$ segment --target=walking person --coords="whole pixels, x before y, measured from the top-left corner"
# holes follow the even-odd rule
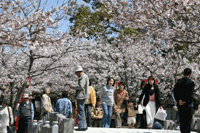
[[[44,89],[45,94],[42,95],[41,101],[42,105],[41,112],[41,117],[44,121],[44,116],[48,113],[54,112],[53,111],[50,97],[48,96],[50,93],[50,88],[47,87],[45,88]]]
[[[71,118],[72,116],[72,104],[70,100],[68,98],[69,95],[68,92],[64,91],[62,93],[62,98],[58,99],[56,103],[55,110],[53,111],[60,113],[58,114],[62,114],[67,118]]]
[[[104,114],[102,120],[101,124],[102,124],[103,127],[108,128],[110,127],[111,123],[111,117],[113,108],[114,100],[114,93],[115,89],[114,88],[115,82],[114,78],[108,78],[107,83],[107,85],[103,87],[100,93],[100,99],[101,101]]]
[[[115,91],[114,96],[114,104],[115,120],[115,124],[116,128],[121,128],[122,126],[122,121],[121,116],[124,112],[125,114],[126,109],[126,105],[124,104],[123,104],[126,99],[126,101],[129,100],[128,92],[125,89],[125,84],[124,82],[120,82],[119,85],[119,89]]]
[[[89,97],[86,101],[85,104],[85,108],[86,118],[87,126],[90,127],[91,125],[91,115],[92,107],[95,108],[96,102],[96,96],[94,88],[92,86],[91,80],[89,80]]]
[[[23,97],[23,101],[21,102],[16,115],[15,118],[15,122],[17,119],[18,115],[20,115],[19,120],[18,128],[17,133],[28,133],[28,127],[30,122],[33,122],[34,114],[34,109],[33,105],[29,100],[29,95],[26,93],[24,93]]]
[[[71,89],[75,89],[76,91],[77,107],[78,123],[78,129],[76,130],[81,131],[85,131],[87,130],[87,126],[85,112],[84,110],[85,106],[84,104],[87,98],[88,100],[89,96],[89,80],[88,76],[84,73],[82,68],[81,66],[77,66],[75,69],[75,73],[79,79],[78,80],[78,86],[75,86],[75,87],[71,85],[70,87]]]
[[[192,72],[193,71],[189,68],[185,68],[183,73],[183,77],[177,81],[176,85],[175,83],[174,94],[175,100],[177,101],[177,105],[179,113],[180,125],[180,129],[181,133],[190,133],[191,129],[192,112],[193,108],[193,100],[194,86],[195,86],[193,81],[190,79]]]
[[[1,101],[1,105],[2,105],[0,108],[0,122],[3,126],[2,131],[2,133],[12,133],[12,128],[9,126],[13,125],[14,121],[13,119],[12,108],[9,106],[7,106],[7,101],[4,97]]]
[[[162,106],[161,105],[158,86],[155,84],[155,80],[153,76],[150,76],[148,79],[148,84],[146,85],[142,91],[142,95],[141,93],[138,103],[138,105],[142,103],[141,102],[143,98],[144,95],[145,97],[144,96],[143,106],[145,107],[147,120],[147,126],[148,128],[152,128],[154,122],[154,118],[155,114],[160,106],[161,110],[162,108]]]
[[[133,104],[133,101],[131,100],[129,100],[128,107],[127,106],[128,112],[128,117],[127,121],[129,128],[132,128],[130,127],[135,128],[134,125],[135,127],[136,119],[135,108]]]
[[[146,111],[144,109],[143,104],[137,106],[136,104],[137,111],[136,112],[136,122],[135,127],[138,128],[143,128],[143,129],[147,127],[146,115]],[[145,80],[142,80],[140,87],[142,88],[138,91],[138,94],[141,95],[142,91],[147,83]],[[136,101],[137,103],[139,100],[139,98],[137,98]],[[141,103],[143,103],[144,97],[144,95],[142,101]]]

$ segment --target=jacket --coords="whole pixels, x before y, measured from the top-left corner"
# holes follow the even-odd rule
[[[126,107],[124,103],[123,105],[125,98],[129,98],[128,93],[126,90],[122,90],[124,91],[122,96],[121,93],[121,89],[120,91],[119,89],[115,91],[114,96],[114,111],[120,113],[125,112],[126,108],[124,107]]]
[[[115,90],[113,86],[112,86],[107,85],[103,87],[100,94],[100,99],[102,104],[104,104],[104,103],[110,106],[113,106],[114,102],[114,92]]]
[[[94,88],[91,86],[89,86],[89,97],[86,101],[85,104],[92,104],[94,107],[96,104],[96,96]]]
[[[88,76],[84,73],[80,76],[82,77],[79,77],[78,82],[78,86],[74,87],[74,88],[76,91],[76,99],[81,100],[90,98],[89,97],[89,80]]]
[[[143,102],[143,106],[146,106],[147,105],[149,101],[149,97],[151,93],[152,90],[151,89],[152,85],[148,84],[147,84],[142,91],[142,95],[141,93],[138,103],[139,104],[141,104],[141,102],[143,98],[144,94],[145,96]],[[156,109],[157,111],[159,107],[162,106],[160,101],[159,90],[157,85],[154,85],[155,100],[156,104]]]
[[[193,100],[194,86],[195,86],[193,81],[190,79],[186,77],[182,77],[184,78],[179,79],[175,85],[175,87],[173,91],[174,91],[174,95],[176,102],[177,100],[177,104],[179,107],[179,100],[181,100],[186,102],[185,105],[185,106],[192,107],[193,107]]]

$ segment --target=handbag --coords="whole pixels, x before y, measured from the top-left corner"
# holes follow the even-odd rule
[[[10,124],[11,120],[10,115],[10,111],[8,107],[9,106],[7,106],[9,117],[9,126],[7,126],[7,133],[12,133],[12,128]]]
[[[161,109],[159,108],[154,118],[155,118],[159,120],[165,121],[167,115],[166,110],[162,109],[164,108]]]

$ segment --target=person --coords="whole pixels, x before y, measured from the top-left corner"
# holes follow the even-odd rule
[[[100,93],[100,98],[104,114],[102,120],[101,124],[102,124],[103,127],[108,128],[110,127],[111,123],[111,118],[112,112],[114,101],[114,93],[115,89],[114,88],[115,82],[114,78],[108,78],[107,83],[107,85],[103,87]]]
[[[176,121],[177,119],[176,124],[177,125],[176,130],[180,130],[180,126],[179,113],[177,106],[177,103],[174,97],[174,92],[170,93],[172,94],[172,97],[174,102],[174,106],[173,107],[176,112]]]
[[[122,104],[126,101],[124,100],[129,100],[128,92],[123,88],[125,88],[125,84],[124,82],[120,82],[119,85],[119,89],[115,91],[114,96],[114,107],[113,105],[115,116],[115,124],[116,128],[121,128],[122,126],[122,122],[121,115],[125,113],[126,109],[125,104]]]
[[[96,107],[94,108],[92,108],[91,116],[93,119],[93,127],[102,127],[101,122],[101,121],[103,117],[103,110],[101,104],[100,98],[97,98],[96,102],[97,100]]]
[[[62,114],[67,118],[71,118],[72,116],[72,104],[70,100],[68,98],[69,95],[68,92],[64,91],[62,93],[62,98],[58,99],[56,103],[54,112],[59,112],[57,113]]]
[[[42,106],[41,109],[41,118],[44,119],[44,116],[48,113],[54,112],[53,111],[50,97],[48,96],[50,93],[50,88],[47,87],[43,89],[45,93],[42,95],[41,102]]]
[[[0,122],[3,126],[2,131],[2,133],[8,133],[6,132],[11,133],[12,133],[12,127],[11,129],[10,125],[13,125],[14,122],[13,117],[12,108],[8,106],[7,105],[7,101],[4,97],[1,102],[2,107],[1,105],[0,110]]]
[[[17,121],[18,114],[19,116],[20,114],[19,120],[17,133],[28,133],[28,126],[30,122],[33,122],[34,114],[34,109],[33,105],[29,100],[29,95],[26,93],[24,93],[23,98],[23,102],[21,102],[15,117],[15,121]]]
[[[147,127],[146,118],[146,112],[143,107],[143,105],[141,105],[137,106],[136,104],[136,107],[138,111],[136,111],[136,122],[135,127],[138,128],[143,128],[143,129]],[[142,91],[147,83],[144,79],[143,81],[142,79],[140,87],[142,88],[138,91],[139,96],[140,94],[141,96]],[[137,98],[136,101],[137,103],[139,100],[139,98]],[[144,100],[144,95],[143,98]],[[143,99],[142,102],[143,104]],[[139,106],[140,106],[140,110],[139,107]]]
[[[79,79],[78,80],[78,86],[75,86],[75,87],[71,85],[70,88],[76,90],[77,107],[78,124],[78,129],[75,130],[79,131],[86,131],[88,129],[87,126],[85,113],[84,108],[85,108],[84,104],[87,98],[88,100],[89,96],[89,80],[88,76],[84,73],[82,68],[81,66],[77,66],[75,69],[75,73]]]
[[[127,122],[130,129],[132,125],[132,128],[136,128],[134,126],[136,122],[136,119],[135,108],[133,104],[133,101],[131,100],[129,100],[128,107],[127,106],[128,111],[128,115]]]
[[[85,105],[86,118],[87,126],[90,127],[91,125],[91,113],[92,107],[95,108],[96,100],[96,96],[94,88],[92,86],[91,80],[89,80],[89,98],[86,100]]]
[[[190,133],[191,129],[192,112],[193,108],[193,100],[194,86],[195,86],[194,82],[190,79],[192,72],[193,71],[189,68],[185,68],[183,73],[183,77],[177,81],[177,84],[176,82],[173,92],[174,90],[174,95],[176,102],[177,100],[177,105],[179,113],[180,125],[180,129],[181,133]]]
[[[138,105],[142,103],[141,102],[143,98],[144,95],[145,97],[144,96],[143,106],[145,107],[147,119],[147,126],[148,128],[152,128],[154,122],[154,118],[155,114],[160,106],[161,110],[162,108],[162,106],[161,105],[158,86],[155,84],[155,80],[153,76],[150,76],[148,79],[148,84],[146,85],[142,91],[142,93],[139,98]]]

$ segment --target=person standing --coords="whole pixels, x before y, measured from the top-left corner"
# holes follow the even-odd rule
[[[114,96],[114,104],[115,120],[115,124],[116,128],[121,128],[122,126],[121,114],[124,113],[125,113],[126,109],[126,105],[124,104],[123,104],[126,99],[126,101],[129,100],[128,92],[123,88],[125,88],[125,84],[124,82],[120,82],[119,85],[119,89],[115,91]]]
[[[18,114],[19,116],[20,114],[18,128],[17,133],[28,133],[28,126],[30,122],[33,122],[34,116],[34,109],[33,105],[29,100],[29,95],[26,93],[24,93],[23,98],[23,102],[21,102],[16,115],[15,117],[15,121],[17,121]]]
[[[72,104],[70,100],[68,98],[69,95],[68,92],[64,91],[62,93],[62,98],[58,99],[56,103],[55,110],[53,111],[60,113],[58,114],[62,114],[67,118],[71,118],[72,116]]]
[[[95,108],[96,102],[96,96],[94,88],[92,86],[91,80],[89,80],[89,98],[86,100],[85,105],[86,118],[87,126],[90,127],[91,125],[91,113],[92,107]]]
[[[193,100],[194,86],[195,86],[194,82],[190,79],[192,71],[190,68],[185,68],[183,73],[183,77],[177,81],[176,85],[175,83],[174,94],[175,100],[177,101],[177,105],[179,113],[180,127],[180,129],[181,133],[190,133],[191,129],[192,112],[193,108]]]
[[[48,87],[44,89],[45,94],[42,95],[41,101],[42,105],[41,110],[41,118],[43,119],[46,114],[49,113],[53,112],[51,101],[50,97],[48,96],[50,92],[50,87],[49,89]]]
[[[2,131],[2,133],[12,133],[12,127],[11,129],[10,125],[13,125],[14,120],[13,119],[12,108],[8,106],[7,105],[7,101],[4,97],[4,99],[2,99],[1,103],[2,107],[0,107],[0,122],[3,126]]]
[[[107,85],[103,87],[100,93],[100,99],[101,101],[104,114],[102,120],[101,124],[102,124],[103,127],[108,128],[110,127],[111,123],[111,118],[112,112],[114,101],[114,93],[115,89],[114,88],[115,82],[114,78],[108,78],[107,83]]]
[[[136,127],[140,128],[144,128],[143,129],[147,127],[146,116],[146,112],[143,107],[143,105],[139,105],[139,106],[136,105],[138,111],[136,111],[136,122],[135,127],[138,128]],[[138,91],[138,94],[141,95],[142,91],[147,83],[145,80],[142,80],[141,84],[140,88],[141,86],[141,90]],[[139,100],[139,98],[137,98],[136,101],[137,103]],[[142,104],[143,102],[144,97],[143,95]]]
[[[75,87],[71,85],[70,86],[71,89],[75,89],[76,91],[77,107],[78,123],[78,129],[75,130],[79,131],[85,131],[87,130],[87,126],[85,112],[84,110],[85,106],[84,104],[87,98],[88,100],[89,96],[89,80],[88,76],[84,73],[82,68],[81,66],[77,66],[75,69],[75,73],[79,79],[78,80],[78,86],[75,86]]]
[[[139,100],[137,105],[141,104],[141,102],[143,98],[144,95],[145,97],[144,96],[143,106],[145,107],[147,120],[147,126],[148,128],[152,128],[153,126],[155,113],[156,113],[159,107],[162,109],[162,106],[161,105],[158,86],[155,84],[155,80],[153,76],[150,76],[148,79],[148,83],[144,88],[141,95],[140,96]]]

